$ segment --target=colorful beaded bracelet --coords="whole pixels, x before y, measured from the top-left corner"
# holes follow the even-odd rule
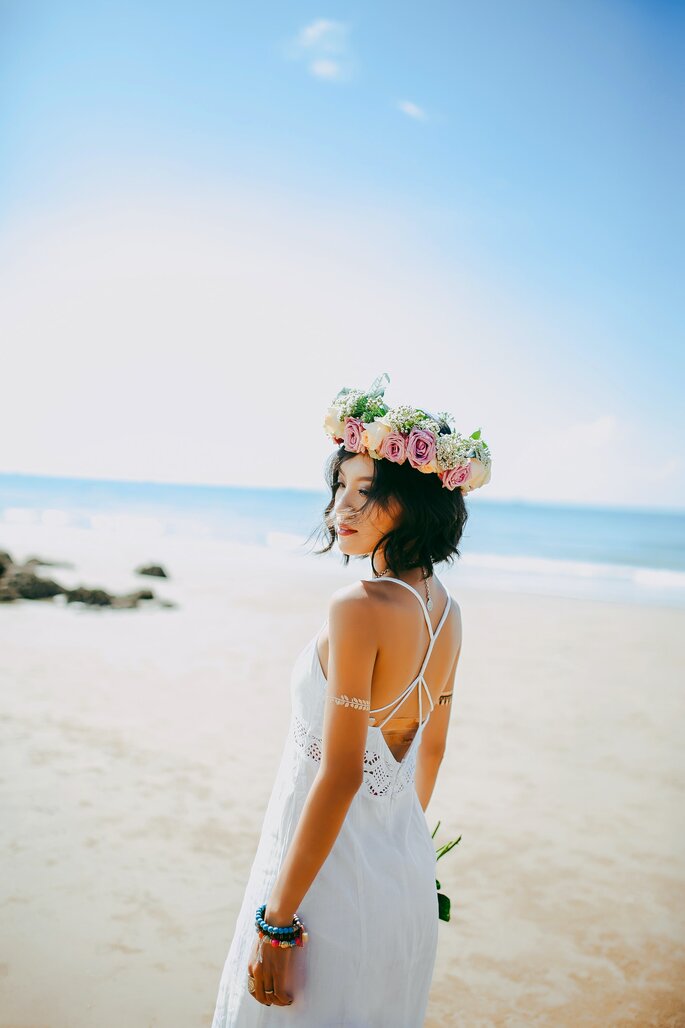
[[[256,930],[260,939],[266,937],[272,946],[285,948],[295,946],[304,946],[308,940],[308,934],[296,913],[291,926],[277,926],[269,925],[264,919],[266,903],[256,910]]]

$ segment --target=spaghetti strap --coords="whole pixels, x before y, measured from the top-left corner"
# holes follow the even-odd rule
[[[429,717],[434,707],[433,700],[424,677],[424,673],[431,656],[435,642],[444,624],[451,605],[451,594],[447,592],[447,601],[436,630],[433,631],[427,607],[420,594],[414,587],[396,578],[388,577],[380,580],[395,582],[410,590],[420,601],[428,629],[430,638],[429,644],[419,674],[396,699],[385,705],[368,712],[373,714],[385,710],[389,707],[393,707],[390,713],[376,728],[382,729],[393,716],[414,688],[419,684],[419,728],[423,727],[422,697],[424,689],[428,698],[430,705]]]

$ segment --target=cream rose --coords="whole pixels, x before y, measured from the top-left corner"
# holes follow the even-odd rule
[[[471,468],[471,474],[464,486],[462,491],[466,493],[487,484],[490,480],[491,474],[491,463],[486,466],[478,458],[473,457],[469,458]]]
[[[439,471],[436,457],[434,459],[427,463],[418,466],[417,470],[423,473],[435,473]]]
[[[342,439],[344,434],[344,421],[339,418],[337,406],[333,405],[329,409],[326,414],[323,424],[324,429],[328,434],[336,439]]]
[[[364,429],[362,433],[362,442],[368,451],[370,455],[377,459],[380,458],[380,452],[382,441],[392,430],[391,426],[385,422],[381,417],[369,423],[364,423]]]

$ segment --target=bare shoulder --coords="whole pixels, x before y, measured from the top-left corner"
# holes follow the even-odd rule
[[[377,614],[379,603],[378,597],[372,589],[367,588],[371,583],[361,580],[341,587],[332,594],[329,601],[328,612],[329,625],[332,630],[339,629],[345,632],[354,632],[358,637],[361,633],[371,636],[375,634]]]
[[[368,668],[369,682],[378,650],[378,622],[375,614],[376,604],[366,593],[363,581],[339,588],[330,597],[328,611],[328,634],[330,651],[329,676],[331,680],[337,675],[344,677],[347,672],[360,676],[364,667]]]

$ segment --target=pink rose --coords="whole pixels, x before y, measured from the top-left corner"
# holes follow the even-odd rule
[[[400,432],[392,431],[383,437],[378,451],[382,457],[399,464],[405,463],[406,455],[406,450],[405,437]]]
[[[443,487],[453,490],[461,485],[468,480],[471,474],[471,463],[466,463],[440,473],[439,476],[441,478]]]
[[[365,450],[362,439],[362,434],[364,431],[364,425],[361,419],[349,417],[345,419],[344,436],[344,440],[345,448],[349,451],[360,453]]]
[[[410,431],[407,442],[407,457],[412,467],[417,468],[432,461],[436,454],[436,443],[434,434],[430,431],[414,426]]]

